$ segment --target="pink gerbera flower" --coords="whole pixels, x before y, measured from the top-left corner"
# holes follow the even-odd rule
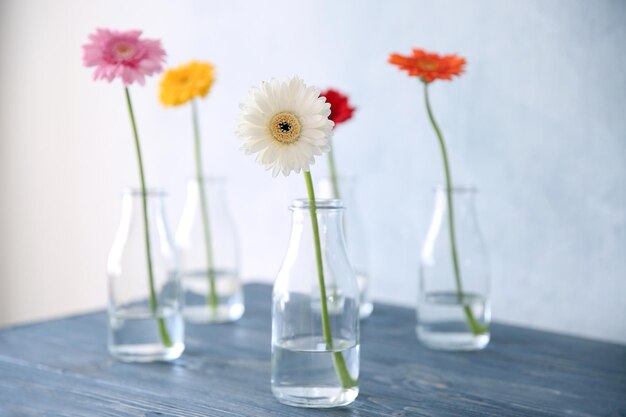
[[[105,79],[110,82],[118,76],[126,87],[136,81],[142,86],[145,81],[145,77],[160,72],[166,55],[160,40],[146,39],[140,39],[142,32],[138,30],[120,31],[105,29],[97,29],[96,33],[89,35],[90,43],[83,45],[83,64],[88,67],[96,67],[93,76],[94,80]]]

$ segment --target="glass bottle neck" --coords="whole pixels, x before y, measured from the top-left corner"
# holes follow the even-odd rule
[[[163,212],[163,200],[166,194],[162,189],[148,188],[144,194],[141,189],[135,188],[128,188],[123,191],[122,200],[122,217],[128,219],[139,216],[143,216],[144,210],[144,201],[145,203],[145,209],[150,217],[160,216]]]
[[[188,196],[194,195],[198,194],[201,186],[205,191],[205,193],[212,195],[217,196],[222,194],[227,180],[223,177],[204,176],[200,178],[192,178],[188,180],[187,185],[187,190]]]
[[[443,186],[438,186],[434,188],[435,200],[435,210],[448,211],[448,198],[451,198],[454,211],[469,211],[473,210],[476,195],[478,191],[475,187],[466,187],[456,186],[449,189]]]
[[[343,213],[344,209],[341,201],[332,199],[317,199],[314,210],[320,241],[322,247],[327,247],[335,245],[343,245]],[[296,243],[298,241],[303,241],[307,243],[313,242],[314,236],[314,227],[312,215],[312,207],[307,200],[295,200],[290,209],[292,212],[292,225],[291,244]]]

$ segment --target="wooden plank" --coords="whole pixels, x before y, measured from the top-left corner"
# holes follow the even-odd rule
[[[98,313],[0,330],[0,416],[42,415],[57,416],[304,416],[321,414],[319,410],[296,409],[279,404],[270,392],[270,286],[250,285],[246,287],[247,313],[235,324],[213,326],[187,325],[187,349],[183,357],[173,363],[129,364],[114,361],[106,351],[106,315]],[[493,328],[493,341],[485,351],[472,353],[447,353],[427,350],[417,342],[414,331],[415,319],[413,310],[378,304],[374,313],[362,326],[361,393],[356,402],[347,408],[324,411],[324,415],[337,416],[434,416],[559,416],[626,415],[626,347],[497,324]]]

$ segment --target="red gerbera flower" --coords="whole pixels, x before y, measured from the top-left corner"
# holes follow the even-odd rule
[[[352,118],[353,113],[356,109],[350,105],[348,96],[343,94],[336,90],[332,89],[328,89],[327,91],[321,93],[319,97],[325,97],[327,103],[331,104],[329,119],[335,123],[335,127],[340,124]]]
[[[412,55],[405,56],[395,53],[390,55],[388,62],[399,67],[400,69],[408,72],[409,76],[415,76],[421,78],[425,83],[429,83],[437,79],[442,80],[451,80],[453,76],[458,76],[462,74],[466,63],[465,59],[455,54],[445,55],[441,55],[424,51],[420,49],[412,49]]]

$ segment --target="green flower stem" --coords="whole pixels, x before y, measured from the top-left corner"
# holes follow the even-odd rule
[[[334,153],[331,146],[331,150],[328,153],[328,164],[329,168],[333,194],[333,198],[337,199],[341,199],[340,192],[338,182],[338,177],[334,157]]]
[[[319,229],[317,218],[316,203],[312,179],[310,172],[305,171],[304,176],[309,200],[310,214],[312,224],[314,239],[316,260],[318,276],[318,283],[320,288],[321,306],[321,312],[323,336],[328,349],[333,350],[333,341],[328,312],[326,290],[324,277],[321,247]],[[354,387],[358,384],[358,380],[355,380],[351,377],[346,365],[342,352],[333,352],[333,360],[336,371],[343,387],[348,388]]]
[[[332,142],[330,139],[329,142],[331,144],[331,148],[327,154],[328,156],[328,162],[330,177],[332,188],[332,194],[333,198],[337,199],[341,199],[340,191],[339,188],[337,171],[334,156],[334,152],[332,148]],[[333,299],[336,299],[337,295],[337,290],[336,285],[333,289]],[[345,217],[344,219],[344,236],[347,241],[347,235],[345,231],[346,230],[345,223]]]
[[[199,194],[200,198],[203,232],[205,246],[207,266],[207,274],[209,285],[209,291],[207,296],[207,300],[214,313],[217,313],[218,301],[215,279],[213,253],[212,249],[210,227],[207,199],[204,185],[203,170],[201,154],[201,144],[198,120],[196,100],[191,100],[195,153],[195,158],[196,178],[199,189]]]
[[[435,120],[431,107],[428,92],[428,83],[424,83],[424,99],[429,119],[438,139],[442,155],[445,173],[449,229],[451,254],[457,290],[457,295],[459,302],[464,303],[464,293],[462,283],[456,243],[453,204],[451,175],[446,147],[443,136],[438,125]],[[464,305],[463,309],[470,329],[474,335],[479,335],[486,332],[487,328],[479,324],[475,318],[472,311],[469,306]]]
[[[148,217],[146,187],[143,163],[137,128],[129,91],[128,87],[125,87],[125,95],[132,126],[138,163],[141,186],[144,229],[147,265],[149,282],[150,305],[152,313],[157,313],[158,307],[157,299],[154,284],[154,274],[151,253],[151,247]],[[172,343],[163,318],[159,317],[157,320],[158,329],[163,345],[167,347],[171,347]]]

